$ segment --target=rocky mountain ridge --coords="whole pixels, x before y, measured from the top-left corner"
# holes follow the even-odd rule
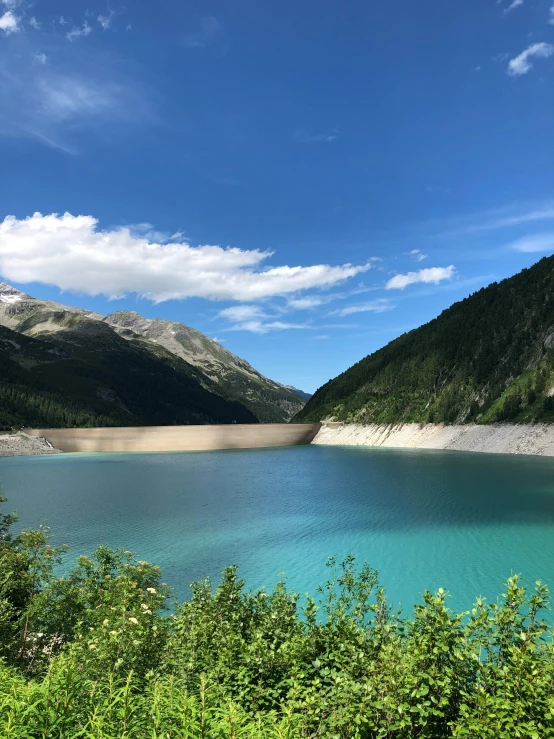
[[[35,299],[5,283],[0,283],[0,325],[17,333],[56,344],[55,351],[63,354],[68,343],[89,350],[94,346],[100,353],[108,351],[120,352],[123,347],[122,340],[157,357],[172,358],[181,362],[180,368],[187,367],[187,373],[205,389],[245,408],[260,422],[287,422],[303,405],[305,400],[295,392],[261,375],[249,363],[233,354],[212,339],[181,323],[159,319],[147,319],[132,311],[119,311],[106,316],[56,302]]]

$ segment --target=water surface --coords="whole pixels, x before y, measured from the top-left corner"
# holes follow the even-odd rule
[[[449,588],[453,607],[468,608],[478,594],[496,598],[510,572],[520,572],[529,584],[540,578],[554,586],[554,459],[435,451],[306,446],[276,449],[146,454],[67,455],[0,459],[0,480],[13,508],[18,509],[22,528],[45,522],[52,527],[56,542],[70,544],[72,555],[89,554],[99,542],[131,550],[162,567],[165,580],[186,598],[190,581],[208,576],[217,580],[223,567],[236,562],[249,586],[270,588],[280,572],[285,572],[289,585],[302,593],[315,590],[326,578],[325,562],[330,555],[351,553],[377,568],[391,598],[409,608],[425,589]]]

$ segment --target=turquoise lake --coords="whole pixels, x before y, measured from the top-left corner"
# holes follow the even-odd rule
[[[307,446],[277,449],[149,454],[60,455],[0,459],[0,482],[12,508],[19,511],[21,528],[45,523],[52,527],[55,542],[70,544],[72,558],[92,551],[100,543],[126,548],[163,567],[164,580],[174,587],[180,599],[187,597],[189,582],[209,576],[216,581],[225,566],[236,563],[249,586],[271,588],[282,571],[291,589],[314,594],[317,586],[326,580],[325,561],[332,555],[354,554],[359,561],[366,560],[377,569],[391,600],[409,610],[425,589],[448,588],[452,607],[468,609],[479,594],[493,599],[503,591],[503,581],[513,572],[521,573],[527,585],[540,578],[554,587],[554,459],[450,452]]]

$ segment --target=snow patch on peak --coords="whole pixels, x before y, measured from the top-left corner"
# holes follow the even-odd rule
[[[0,302],[11,304],[18,302],[25,299],[29,299],[30,296],[26,295],[10,285],[4,282],[0,282]]]

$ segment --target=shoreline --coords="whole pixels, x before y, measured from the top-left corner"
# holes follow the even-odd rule
[[[311,443],[317,445],[375,447],[415,449],[446,450],[485,453],[528,455],[554,457],[554,424],[531,424],[455,425],[410,423],[402,424],[351,424],[329,423],[322,426]],[[61,454],[65,452],[52,445],[46,438],[21,432],[14,434],[0,434],[0,457]],[[227,443],[203,448],[238,448],[227,439]],[[106,451],[97,448],[78,450],[87,452]],[[128,449],[125,451],[157,451],[142,449]]]
[[[30,436],[23,432],[13,434],[0,434],[0,457],[23,456],[34,456],[48,454],[61,454],[61,450],[55,448],[44,438]]]
[[[546,456],[554,456],[554,424],[529,424],[453,425],[416,423],[396,424],[348,424],[330,423],[322,427],[312,443],[321,445],[379,447],[446,450],[487,453]]]

